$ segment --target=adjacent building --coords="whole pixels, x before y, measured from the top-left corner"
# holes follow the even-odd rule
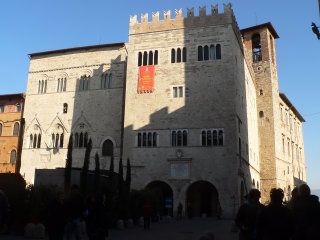
[[[173,198],[174,210],[179,202],[192,205],[193,215],[198,216],[205,214],[211,216],[216,214],[218,203],[226,216],[233,216],[251,187],[262,190],[262,201],[268,200],[270,188],[283,187],[287,200],[293,187],[306,180],[302,126],[303,118],[284,94],[279,92],[276,60],[275,39],[280,38],[270,22],[240,30],[230,4],[224,6],[224,13],[219,13],[218,6],[212,6],[210,15],[206,13],[206,7],[199,8],[199,16],[195,16],[193,8],[187,10],[187,17],[182,17],[182,10],[176,10],[173,18],[170,11],[164,12],[163,21],[159,17],[159,12],[153,13],[151,23],[147,14],[142,15],[139,22],[136,15],[130,18],[128,43],[116,43],[57,50],[30,54],[30,63],[24,116],[26,124],[25,129],[21,172],[30,184],[44,179],[38,170],[64,167],[69,137],[73,137],[74,147],[73,153],[74,167],[82,167],[85,148],[89,138],[93,141],[92,160],[96,151],[101,157],[100,167],[108,170],[111,157],[115,157],[115,166],[120,158],[130,158],[132,167],[132,188],[139,189],[146,188],[155,189],[160,192],[163,199]],[[62,184],[63,178],[58,178],[53,175],[51,179]],[[90,168],[95,168],[93,159]]]
[[[20,136],[23,132],[23,124],[22,117],[24,101],[24,93],[20,93],[16,94],[12,94],[0,95],[0,173],[16,173],[16,164],[17,160],[21,155],[21,144],[22,136]]]

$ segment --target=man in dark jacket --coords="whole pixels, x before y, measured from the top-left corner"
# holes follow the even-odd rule
[[[261,196],[260,191],[256,189],[252,189],[249,193],[248,195],[248,199],[240,208],[237,214],[235,221],[240,230],[239,237],[240,240],[255,240],[257,236],[257,221],[262,209],[263,205],[261,204],[260,204],[259,200]]]
[[[291,213],[289,209],[282,204],[283,202],[284,193],[282,189],[273,188],[270,193],[271,202],[268,206],[264,207],[259,218],[258,229],[258,239],[269,240],[291,240],[294,233],[294,229],[293,218]]]

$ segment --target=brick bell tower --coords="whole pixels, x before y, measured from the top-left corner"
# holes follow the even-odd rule
[[[259,148],[260,174],[262,202],[269,200],[269,194],[271,189],[277,186],[276,134],[277,124],[280,120],[279,99],[279,94],[275,48],[274,39],[280,38],[270,22],[241,30],[244,42],[244,50],[247,61],[252,67],[254,74],[256,87],[259,139]]]

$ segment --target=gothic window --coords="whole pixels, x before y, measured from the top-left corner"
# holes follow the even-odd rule
[[[107,88],[109,88],[109,90],[112,86],[112,75],[110,72],[108,79],[108,83]]]
[[[181,62],[181,50],[179,47],[177,50],[177,63]]]
[[[63,91],[66,91],[67,79],[65,77],[64,80]]]
[[[41,89],[41,81],[39,79],[38,86],[38,95],[40,93]]]
[[[64,136],[63,132],[60,136],[60,146],[62,149],[64,142]]]
[[[81,148],[83,147],[83,134],[81,131],[79,139],[79,146],[78,144],[79,148]]]
[[[157,65],[158,63],[158,50],[155,50],[154,59],[154,65]]]
[[[142,141],[141,137],[141,133],[138,133],[138,147],[141,147],[141,139]]]
[[[155,131],[153,134],[153,147],[156,147],[157,145],[157,134]]]
[[[84,145],[82,146],[87,147],[88,141],[88,134],[89,133],[85,132],[84,137]]]
[[[150,131],[148,134],[148,138],[147,143],[148,141],[148,146],[151,147],[152,145],[152,134]]]
[[[183,132],[183,140],[182,138],[183,142],[183,146],[187,146],[187,132],[185,129]]]
[[[143,133],[142,137],[143,135],[143,140],[142,144],[145,148],[147,140],[147,136],[146,133]]]
[[[57,148],[59,145],[59,137],[60,137],[58,133],[57,132],[56,137],[55,141],[56,139],[54,147]]]
[[[176,136],[177,136],[176,131],[172,131],[172,146],[176,146],[177,145]]]
[[[43,93],[44,89],[44,81],[42,79],[41,84],[41,93]]]
[[[207,45],[205,45],[204,48],[204,60],[209,60],[209,49]]]
[[[212,140],[211,136],[212,134],[210,130],[208,130],[207,133],[207,146],[211,146]]]
[[[69,104],[65,103],[63,105],[63,113],[67,113],[68,109],[68,105]]]
[[[142,54],[140,51],[138,54],[138,66],[141,66],[142,64]]]
[[[47,80],[45,80],[44,93],[46,93],[47,87]]]
[[[29,148],[32,148],[33,146],[33,136],[34,135],[30,134],[29,141]]]
[[[261,50],[261,46],[260,35],[258,34],[256,34],[252,36],[252,42],[253,58],[253,62],[257,62],[262,60]]]
[[[217,130],[213,130],[213,135],[212,133],[213,137],[213,146],[217,146],[218,144],[218,139]]]
[[[171,49],[171,63],[175,63],[175,49]]]
[[[198,46],[198,61],[203,61],[203,50],[202,46]]]
[[[19,134],[19,123],[15,123],[13,129],[13,136],[18,136]]]
[[[41,146],[41,134],[38,134],[37,148],[40,148]]]
[[[218,141],[219,146],[223,146],[224,142],[223,144],[224,140],[224,135],[222,130],[219,130]]]
[[[16,160],[16,150],[12,150],[10,156],[10,162],[11,164],[15,164]]]
[[[143,55],[143,66],[146,66],[147,64],[148,57],[148,53],[145,51]]]
[[[60,78],[58,78],[57,88],[57,92],[59,92],[60,88]]]
[[[34,134],[33,143],[33,148],[36,148],[37,144],[37,136],[38,135]]]
[[[206,131],[202,131],[202,146],[206,146],[207,142],[206,144]]]
[[[183,49],[183,62],[186,62],[187,60],[187,50],[185,46]]]
[[[221,59],[221,46],[222,45],[218,44],[216,46],[216,59]]]
[[[210,60],[214,60],[215,58],[215,49],[214,45],[210,45]]]
[[[149,51],[149,65],[153,65],[153,52],[151,51]]]
[[[79,145],[79,134],[77,133],[75,133],[74,142],[74,147],[78,147]]]
[[[181,146],[182,144],[182,132],[181,131],[177,131],[177,146]]]
[[[108,139],[104,141],[102,149],[102,156],[113,156],[113,144],[111,140]]]
[[[21,104],[17,104],[16,106],[17,110],[17,112],[21,112]]]
[[[0,122],[0,137],[2,134],[2,124]]]
[[[54,146],[55,142],[55,134],[52,134],[51,139],[52,145],[51,143],[52,147],[56,147]]]
[[[172,146],[187,146],[187,130],[178,130],[176,131],[172,131],[171,135],[172,139]]]

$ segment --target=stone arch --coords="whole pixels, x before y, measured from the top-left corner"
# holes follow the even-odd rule
[[[156,213],[157,212],[161,215],[169,215],[173,216],[173,192],[172,188],[167,182],[159,180],[149,182],[145,187],[145,190],[149,190],[151,193],[153,197],[154,202],[153,203]],[[166,198],[167,200],[170,198],[172,199],[172,203],[171,207],[166,206]]]
[[[113,146],[113,151],[112,156],[114,156],[115,149],[117,145],[116,146],[116,141],[114,140],[115,139],[109,136],[106,137],[104,137],[101,142],[100,145],[100,152],[102,157],[108,157],[105,155],[103,155],[103,149],[105,142],[109,140],[109,142],[110,140]]]
[[[201,180],[193,183],[189,186],[186,195],[187,202],[186,207],[187,205],[187,211],[189,216],[194,216],[199,217],[203,215],[204,214],[207,216],[217,216],[218,205],[219,206],[220,205],[219,200],[219,196],[217,188],[211,183],[207,181]]]

